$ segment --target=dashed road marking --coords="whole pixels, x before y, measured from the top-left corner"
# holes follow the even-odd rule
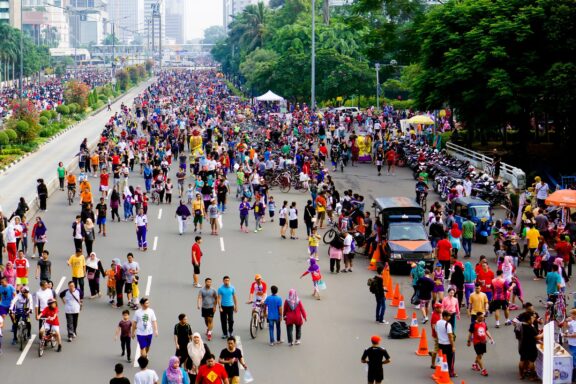
[[[224,241],[223,237],[220,237],[220,243],[221,251],[224,252],[225,252],[225,248]]]
[[[37,335],[33,334],[28,341],[19,358],[17,361],[16,365],[22,365],[26,356],[30,349]]]
[[[60,292],[63,285],[66,279],[66,277],[64,276],[60,279],[59,283],[56,288],[55,290],[58,294]]]
[[[153,247],[153,251],[156,251],[157,249],[158,240],[158,236],[155,236],[154,238]]]
[[[151,287],[152,277],[150,274],[147,279],[147,283],[145,292],[145,296],[148,297],[150,294]]]
[[[223,227],[223,225],[222,214],[218,215],[217,221],[220,229],[224,228]]]
[[[158,212],[158,220],[161,220],[162,216],[162,208],[160,208]]]
[[[141,355],[141,351],[138,343],[136,341],[136,347],[134,359],[133,367],[138,367],[138,360]]]
[[[242,354],[242,355],[244,358],[245,361],[246,359],[246,351],[243,349],[241,337],[239,336],[235,336],[236,340],[237,348],[241,350]],[[244,368],[241,364],[240,367],[240,369],[244,370]]]

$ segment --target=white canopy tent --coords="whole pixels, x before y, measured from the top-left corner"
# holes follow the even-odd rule
[[[276,94],[269,90],[269,91],[262,95],[257,97],[256,98],[257,101],[270,101],[274,102],[279,101],[284,101],[284,98]]]

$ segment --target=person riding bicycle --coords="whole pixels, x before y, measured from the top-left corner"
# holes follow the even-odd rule
[[[77,183],[76,176],[72,173],[68,173],[67,178],[67,186],[68,190],[71,190],[75,192],[76,188],[76,181]]]
[[[424,180],[424,178],[420,176],[415,186],[416,197],[416,201],[420,204],[422,194],[423,195],[425,199],[427,196],[429,187],[428,186]]]
[[[251,285],[249,297],[248,304],[252,303],[254,308],[256,308],[262,304],[266,298],[267,287],[267,283],[262,280],[261,274],[256,274],[254,280]]]
[[[15,345],[17,341],[17,326],[18,322],[22,319],[26,322],[28,334],[29,338],[31,334],[31,328],[30,315],[34,310],[34,305],[32,297],[29,292],[29,288],[27,286],[23,286],[20,290],[20,293],[15,296],[10,305],[9,310],[10,315],[13,321],[12,331],[14,335],[13,338],[12,344]]]
[[[62,348],[61,335],[60,336],[59,325],[58,310],[57,303],[55,299],[52,298],[47,301],[47,307],[41,312],[40,317],[45,320],[43,326],[40,330],[40,340],[44,339],[44,333],[47,332],[55,335],[58,343],[58,347],[57,352],[61,352]]]

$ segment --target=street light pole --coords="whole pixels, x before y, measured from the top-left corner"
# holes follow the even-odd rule
[[[24,98],[23,97],[23,32],[23,8],[22,4],[23,0],[20,0],[20,42],[19,40],[20,46],[20,74],[19,89],[20,99]]]
[[[315,74],[316,76],[315,69],[315,0],[312,0],[312,30],[311,53],[311,110],[314,111],[315,109]]]
[[[111,68],[112,78],[115,78],[115,22],[113,22],[112,25],[112,61]]]
[[[379,100],[380,92],[379,73],[380,67],[381,69],[380,63],[376,63],[375,65],[376,73],[376,102],[377,106],[376,110],[379,111],[380,109],[380,104]]]

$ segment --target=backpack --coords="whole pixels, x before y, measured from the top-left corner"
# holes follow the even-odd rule
[[[398,321],[393,323],[392,323],[390,327],[389,338],[392,339],[401,339],[408,338],[410,333],[409,328],[406,322]]]
[[[376,292],[375,278],[370,278],[367,280],[367,284],[369,287],[369,291],[373,294],[377,293]]]

